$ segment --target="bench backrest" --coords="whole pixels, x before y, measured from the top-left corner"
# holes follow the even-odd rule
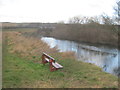
[[[55,61],[56,60],[47,54],[43,52],[43,56],[50,60],[53,60],[54,63]]]

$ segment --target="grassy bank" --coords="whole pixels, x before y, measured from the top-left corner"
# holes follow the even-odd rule
[[[32,37],[31,38],[25,37],[20,33],[16,32],[5,32],[4,35],[5,36],[3,46],[3,71],[3,87],[6,88],[12,87],[27,88],[117,88],[118,84],[118,82],[117,77],[104,72],[98,67],[92,64],[90,64],[82,62],[75,60],[74,53],[70,52],[60,53],[55,49],[57,48],[50,49],[48,45],[40,40]],[[49,54],[54,57],[57,61],[58,62],[64,66],[64,68],[60,70],[54,72],[50,72],[49,69],[49,65],[45,65],[45,66],[41,64],[41,58],[42,52],[45,52]]]

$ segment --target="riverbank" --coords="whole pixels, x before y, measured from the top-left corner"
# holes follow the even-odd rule
[[[85,63],[80,61],[77,61],[75,57],[73,52],[68,52],[62,53],[58,52],[57,48],[50,49],[50,48],[48,45],[37,38],[33,37],[27,37],[23,35],[24,31],[23,33],[14,31],[13,32],[9,31],[10,32],[5,31],[7,32],[3,32],[4,37],[5,35],[3,46],[3,58],[3,88],[117,88],[118,86],[118,79],[117,77],[110,74],[104,72],[98,67],[92,64]],[[45,52],[55,58],[60,64],[64,66],[64,68],[60,70],[54,72],[50,72],[49,70],[49,66],[47,65],[43,66],[41,63],[41,58],[42,52]]]
[[[118,31],[120,31],[116,29],[118,28],[119,30],[118,26],[111,25],[107,25],[93,24],[82,24],[84,25],[80,24],[66,24],[68,25],[62,24],[64,25],[57,25],[56,27],[49,35],[55,38],[66,40],[69,40],[78,42],[82,43],[86,43],[94,45],[105,45],[113,47],[117,47],[118,45]]]

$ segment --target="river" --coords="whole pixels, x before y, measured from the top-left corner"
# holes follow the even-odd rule
[[[83,44],[72,41],[65,40],[61,40],[50,37],[42,37],[41,40],[43,40],[45,42],[52,48],[56,46],[58,47],[56,48],[58,48],[60,52],[73,51],[75,52],[76,56],[79,61],[83,61],[85,62],[94,64],[102,68],[102,70],[108,73],[110,73],[114,75],[120,75],[120,66],[118,64],[118,59],[119,61],[118,56],[120,55],[120,51],[116,48],[112,48],[104,46],[92,46],[87,44]]]

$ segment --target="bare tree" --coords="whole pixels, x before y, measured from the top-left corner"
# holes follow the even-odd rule
[[[69,23],[76,24],[100,24],[100,18],[98,16],[92,17],[81,16],[77,16],[69,19]]]
[[[69,23],[75,24],[79,24],[77,23],[82,24],[83,24],[84,18],[85,17],[80,16],[76,16],[74,17],[69,19]]]
[[[97,16],[93,16],[95,17],[89,17],[86,23],[91,24],[100,24],[100,18]]]
[[[116,6],[114,7],[115,13],[119,18],[120,16],[120,1],[118,1],[117,3],[116,1]]]
[[[114,24],[114,22],[113,18],[109,17],[108,15],[104,13],[105,14],[101,15],[102,19],[102,23],[106,25],[110,25]]]
[[[115,12],[114,16],[115,14],[115,18],[119,25],[120,25],[120,1],[118,1],[117,3],[116,1],[116,6],[114,8]]]

